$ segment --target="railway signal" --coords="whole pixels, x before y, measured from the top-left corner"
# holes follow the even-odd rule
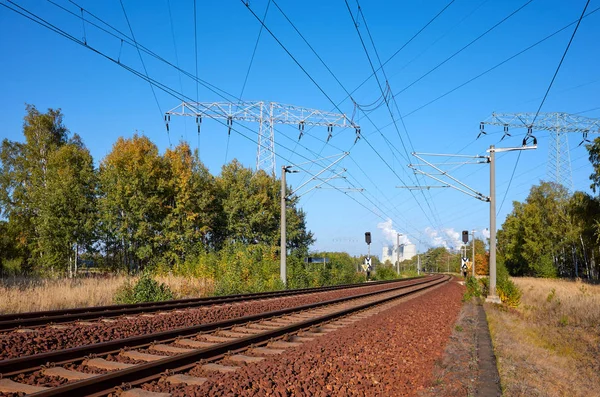
[[[469,239],[469,232],[467,230],[463,230],[462,233],[462,240],[464,244],[468,243]]]

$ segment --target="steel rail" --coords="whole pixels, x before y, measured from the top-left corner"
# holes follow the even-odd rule
[[[450,280],[450,276],[441,276],[416,285],[422,285],[421,288],[382,298],[374,302],[370,302],[286,326],[259,334],[253,335],[190,352],[143,364],[91,378],[67,384],[29,395],[33,397],[71,396],[90,396],[99,397],[114,392],[114,388],[126,384],[133,386],[155,380],[168,370],[174,370],[178,372],[192,367],[200,360],[208,360],[221,358],[225,353],[246,348],[254,344],[258,344],[326,322],[396,299],[407,296],[446,282]]]
[[[254,321],[258,321],[291,313],[367,297],[426,283],[442,278],[444,276],[434,276],[410,281],[382,290],[364,293],[356,295],[268,312],[188,327],[184,327],[145,335],[141,335],[94,344],[81,346],[49,352],[26,356],[0,361],[0,377],[7,377],[26,372],[32,372],[40,369],[49,363],[60,365],[82,360],[87,356],[91,355],[116,353],[126,347],[140,348],[156,342],[166,342],[181,337],[238,325]]]
[[[0,331],[8,331],[18,328],[36,326],[53,323],[61,323],[98,318],[117,317],[117,316],[187,308],[198,307],[263,299],[332,291],[344,289],[358,288],[391,283],[399,280],[390,280],[371,283],[349,284],[325,287],[296,289],[281,291],[231,295],[220,297],[191,298],[161,302],[150,302],[137,304],[115,305],[33,312],[0,315]],[[418,277],[403,279],[404,280],[412,280]]]

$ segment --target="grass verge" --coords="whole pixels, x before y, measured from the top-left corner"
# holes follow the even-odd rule
[[[119,288],[128,283],[132,284],[136,282],[137,278],[122,276],[98,276],[89,278],[59,279],[9,278],[0,280],[0,314],[19,313],[26,312],[109,305],[114,303],[113,299]],[[210,280],[167,275],[154,278],[159,282],[164,284],[172,290],[175,298],[181,298],[205,296],[214,292],[214,283]]]
[[[506,308],[506,306],[486,305],[487,314],[503,390],[503,396],[590,396],[600,389],[600,286],[592,286],[584,283],[559,280],[524,278],[513,278],[514,283],[522,290],[521,305],[517,308]]]

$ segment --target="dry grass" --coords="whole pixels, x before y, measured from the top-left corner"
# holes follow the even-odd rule
[[[213,294],[215,290],[214,280],[210,279],[191,278],[171,275],[159,276],[155,278],[158,281],[167,285],[175,294],[177,298],[199,297]]]
[[[558,280],[527,278],[514,278],[515,282],[523,292],[522,304],[523,312],[526,316],[535,320],[550,323],[557,322],[586,327],[600,324],[600,285],[591,285],[581,282]]]
[[[515,283],[523,290],[522,305],[516,310],[508,310],[493,306],[486,306],[487,313],[503,389],[504,396],[589,396],[600,391],[600,287],[571,281],[522,278],[515,278]]]
[[[108,305],[113,304],[113,297],[118,288],[128,280],[135,281],[134,279],[123,276],[107,276],[103,277],[68,279],[34,279],[18,278],[0,279],[0,314],[16,313],[70,308]],[[156,280],[168,285],[178,298],[195,297],[204,296],[213,291],[214,287],[212,282],[168,275],[159,277]]]

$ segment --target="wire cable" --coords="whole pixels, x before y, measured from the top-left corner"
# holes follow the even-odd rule
[[[501,20],[467,44],[457,51],[452,54],[433,68],[396,93],[395,92],[394,97],[402,93],[443,65],[462,52],[475,43],[516,14],[532,2],[535,0],[528,0],[528,1]]]
[[[379,55],[365,17],[359,2],[359,0],[356,0],[359,12],[365,25],[366,30],[380,66],[388,87],[389,87],[389,81]],[[400,140],[405,153],[408,159],[409,155],[406,146],[402,138],[391,108],[390,107],[389,102],[386,97],[385,102],[394,125],[395,129]],[[407,128],[401,113],[395,97],[392,96],[395,106],[397,112],[413,152],[415,151]],[[436,218],[437,210],[433,209],[431,204],[426,196],[424,191],[420,189],[421,194],[434,218]],[[356,22],[355,21],[355,26],[363,45],[363,48],[366,53],[372,68],[375,74],[375,72],[369,56]],[[421,188],[421,182],[419,177],[415,176],[416,184]],[[438,215],[436,220],[439,229],[441,226],[441,221]],[[347,0],[345,0],[347,5],[348,5]],[[377,78],[378,86],[379,82]],[[350,11],[349,6],[348,9]]]
[[[558,73],[565,58],[573,40],[588,7],[590,0],[587,0],[582,12],[578,20],[574,30],[566,47],[564,51],[560,61],[554,73],[549,85],[543,98],[539,106],[531,124],[533,125],[538,116]],[[504,203],[511,186],[515,172],[519,163],[521,152],[519,152],[508,186],[506,190],[500,206],[497,213],[499,213]]]
[[[167,0],[167,5],[169,16],[169,20],[172,39],[174,48],[176,63],[177,67],[179,67],[179,60],[176,41],[175,39],[174,24],[173,24],[171,0]],[[181,92],[182,90],[183,92],[183,86],[181,77],[182,73],[178,71],[178,78]],[[187,141],[187,124],[186,122],[185,129],[185,138]]]
[[[149,78],[147,70],[136,39],[134,34],[128,17],[122,0],[120,0],[121,7],[123,11],[129,29],[137,50],[138,55],[143,67],[145,75]],[[158,108],[161,120],[163,117],[163,113],[158,100],[153,84],[149,84],[151,89],[156,103]],[[170,134],[168,134],[169,144],[171,146]]]
[[[194,31],[194,39],[195,61],[195,66],[196,88],[196,102],[199,102],[199,95],[198,72],[198,52],[197,37],[198,39],[197,32],[197,13],[196,0],[194,0],[193,5],[193,11],[194,17],[193,15]],[[197,134],[197,142],[198,158],[200,158],[200,130],[198,127]]]

